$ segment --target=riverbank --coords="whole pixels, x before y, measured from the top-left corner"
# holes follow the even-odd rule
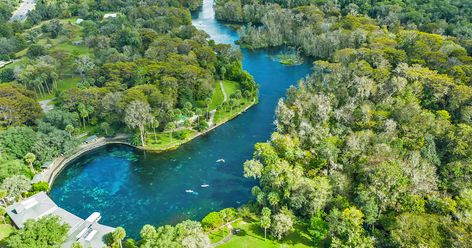
[[[227,118],[218,119],[218,121],[212,121],[213,125],[201,132],[196,132],[191,134],[190,136],[186,137],[182,140],[178,140],[169,144],[165,144],[161,146],[147,146],[143,147],[141,146],[137,146],[139,149],[152,152],[156,152],[156,153],[169,151],[174,150],[184,144],[189,142],[194,139],[200,136],[204,135],[218,127],[237,117],[246,111],[253,106],[258,103],[257,98],[245,105],[240,109],[226,117]],[[151,136],[153,134],[148,134]]]
[[[156,153],[164,152],[174,150],[186,143],[200,136],[204,135],[231,120],[239,116],[257,103],[257,97],[255,99],[244,106],[236,112],[230,115],[229,117],[222,119],[204,131],[200,132],[196,132],[192,135],[184,139],[170,144],[170,145],[161,147],[137,146],[134,145],[129,142],[130,135],[126,134],[119,134],[110,138],[101,137],[89,143],[80,145],[74,152],[69,155],[60,156],[53,161],[49,167],[35,177],[35,181],[47,181],[51,188],[56,178],[69,163],[85,154],[101,147],[112,144],[121,144],[133,147],[133,148]]]

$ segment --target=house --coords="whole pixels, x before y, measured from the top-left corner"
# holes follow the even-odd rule
[[[95,135],[91,135],[93,136],[89,136],[84,142],[84,143],[88,144],[98,139],[99,138]]]
[[[22,201],[9,206],[6,210],[11,219],[13,224],[18,228],[23,228],[26,221],[31,219],[35,220],[50,215],[58,216],[63,222],[69,225],[68,237],[62,247],[71,247],[72,243],[77,241],[85,247],[101,248],[105,246],[103,239],[105,235],[113,231],[114,228],[97,223],[101,219],[101,215],[97,212],[93,213],[90,217],[85,220],[57,206],[49,197],[45,192],[40,192]]]
[[[104,15],[103,18],[104,19],[112,18],[116,18],[117,17],[117,13],[108,13]]]

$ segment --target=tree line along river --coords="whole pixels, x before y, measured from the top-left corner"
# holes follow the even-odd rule
[[[235,119],[188,143],[173,151],[158,154],[148,153],[122,145],[110,145],[86,154],[69,164],[56,179],[50,193],[53,200],[61,207],[85,219],[94,211],[100,212],[103,217],[101,223],[111,226],[124,226],[131,237],[136,237],[144,224],[160,225],[176,223],[186,219],[201,220],[207,213],[227,207],[237,207],[246,202],[251,196],[250,189],[256,182],[243,178],[242,162],[252,157],[254,143],[266,141],[274,130],[274,114],[278,99],[284,96],[286,89],[311,72],[311,64],[309,60],[298,66],[284,66],[270,57],[278,52],[274,50],[252,50],[242,49],[244,69],[251,74],[259,85],[259,103]],[[204,0],[204,7],[198,12],[193,14],[193,24],[199,29],[206,31],[215,42],[233,44],[238,38],[237,33],[214,19],[213,0]],[[200,187],[206,183],[209,187]],[[224,158],[224,162],[216,162]]]

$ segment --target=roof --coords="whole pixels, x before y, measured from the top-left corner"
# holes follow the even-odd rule
[[[54,163],[52,161],[49,161],[45,162],[42,166],[41,164],[41,168],[48,168]]]
[[[109,13],[107,14],[106,14],[102,17],[104,18],[108,18],[113,17],[113,18],[117,17],[117,13]]]
[[[107,245],[103,242],[103,237],[114,230],[114,228],[97,223],[101,218],[100,213],[96,212],[85,220],[57,206],[49,197],[45,192],[40,192],[20,202],[7,207],[7,213],[15,225],[19,228],[23,228],[26,221],[30,219],[38,219],[47,215],[52,215],[60,217],[61,221],[69,225],[70,227],[67,240],[62,246],[69,248],[75,241],[79,241],[84,247],[103,247]]]
[[[97,139],[98,137],[95,135],[91,135],[93,136],[89,136],[85,141],[87,143],[89,143]]]
[[[66,241],[61,247],[67,248],[71,247],[72,244],[77,241],[82,244],[83,247],[91,247],[95,248],[95,247],[99,248],[107,246],[103,240],[104,236],[109,233],[114,231],[114,228],[108,226],[102,225],[96,222],[84,221],[76,228],[70,233]]]
[[[57,206],[44,192],[40,192],[28,198],[21,202],[12,205],[6,208],[7,213],[18,228],[22,228],[27,220],[32,219],[37,219],[52,213],[57,210]]]

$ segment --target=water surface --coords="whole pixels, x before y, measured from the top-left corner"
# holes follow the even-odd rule
[[[186,219],[199,220],[210,212],[227,207],[238,207],[251,197],[250,189],[256,182],[243,178],[242,163],[252,157],[253,147],[256,142],[266,141],[274,129],[274,112],[278,99],[283,96],[287,88],[310,72],[311,65],[307,62],[298,66],[285,66],[271,59],[273,51],[263,50],[252,51],[243,49],[243,68],[253,75],[260,88],[260,102],[239,117],[223,125],[204,136],[197,138],[174,151],[160,154],[145,153],[126,146],[118,145],[104,147],[86,155],[71,163],[57,178],[52,188],[50,195],[59,206],[83,218],[95,211],[102,213],[101,223],[112,226],[124,226],[131,237],[136,237],[144,224],[160,225],[176,223]],[[204,0],[204,8],[193,16],[193,22],[196,27],[205,31],[217,42],[231,44],[238,39],[237,33],[215,20],[211,0]],[[216,163],[219,158],[224,158],[225,163]],[[209,184],[208,188],[202,188],[201,184]],[[187,193],[186,189],[191,189],[195,193]]]

